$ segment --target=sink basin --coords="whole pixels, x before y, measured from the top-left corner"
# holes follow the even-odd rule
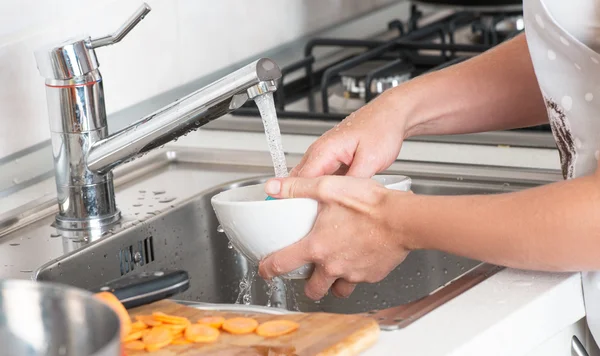
[[[53,218],[50,212],[22,227],[14,227],[4,234],[0,231],[0,257],[6,263],[2,278],[26,278],[63,283],[83,288],[93,288],[126,274],[166,268],[187,270],[191,278],[189,289],[176,297],[182,301],[212,303],[235,303],[238,297],[240,280],[255,268],[230,246],[224,233],[218,232],[218,222],[210,204],[211,196],[233,187],[263,182],[272,173],[268,153],[250,152],[220,152],[215,150],[182,149],[160,150],[116,172],[116,198],[124,217],[120,224],[100,238],[94,239],[64,233],[60,237],[51,225]],[[467,272],[483,264],[476,261],[436,251],[415,251],[380,283],[359,285],[349,299],[338,299],[330,295],[315,303],[303,295],[304,280],[290,281],[292,290],[287,299],[280,295],[279,299],[290,307],[294,293],[300,311],[322,311],[336,313],[358,313],[384,309],[417,301],[453,281],[460,281]],[[453,195],[472,194],[497,194],[535,186],[560,179],[558,172],[548,172],[407,162],[395,162],[385,174],[402,174],[412,177],[412,190],[417,194]],[[268,300],[265,282],[258,277],[251,294],[253,304],[266,305]],[[297,164],[301,156],[289,155],[289,165]],[[15,258],[15,251],[28,251]]]

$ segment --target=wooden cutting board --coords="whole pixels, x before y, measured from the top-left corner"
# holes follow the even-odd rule
[[[274,338],[266,338],[259,336],[254,333],[245,335],[232,335],[222,330],[218,340],[211,344],[172,345],[152,353],[140,351],[127,351],[127,355],[179,356],[204,355],[243,356],[266,355],[270,356],[339,355],[357,355],[368,348],[376,342],[379,334],[379,326],[375,320],[363,316],[322,313],[303,313],[284,315],[256,314],[244,314],[229,312],[222,312],[211,310],[202,310],[167,301],[162,301],[130,310],[132,317],[136,315],[148,315],[158,311],[173,315],[185,317],[194,322],[205,316],[222,316],[226,318],[245,316],[255,318],[259,323],[271,320],[284,319],[296,321],[300,325],[299,329],[292,333]]]

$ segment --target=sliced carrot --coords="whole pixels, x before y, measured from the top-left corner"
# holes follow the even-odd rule
[[[141,330],[137,331],[132,332],[122,339],[123,342],[126,342],[133,341],[141,339],[143,335],[143,331]]]
[[[131,320],[129,314],[126,309],[120,301],[116,296],[109,292],[100,292],[95,294],[95,297],[103,302],[109,306],[118,316],[120,321],[121,329],[121,339],[125,338],[131,331]]]
[[[222,326],[225,320],[225,318],[220,316],[208,316],[210,317],[205,317],[198,320],[198,323],[201,324],[207,325],[218,329]]]
[[[178,316],[168,315],[161,312],[156,312],[152,314],[152,317],[156,320],[166,324],[177,324],[188,325],[192,323],[187,318]]]
[[[145,324],[150,327],[159,326],[163,324],[163,323],[154,319],[153,316],[145,315],[139,315],[135,317],[137,321],[139,321]]]
[[[152,328],[149,332],[144,334],[142,340],[145,345],[147,351],[155,351],[169,345],[172,342],[173,338],[171,331],[168,329],[160,326]]]
[[[127,342],[124,344],[124,348],[128,350],[144,350],[146,346],[142,341],[136,340],[134,341]]]
[[[293,321],[289,320],[274,320],[263,323],[257,327],[256,332],[259,335],[265,337],[275,337],[293,332],[299,328],[299,324]]]
[[[182,345],[191,344],[192,342],[186,339],[182,336],[179,337],[175,339],[170,343],[173,345]]]
[[[143,330],[148,328],[148,325],[141,321],[136,321],[131,324],[131,332]]]
[[[216,341],[219,335],[220,334],[218,330],[214,328],[207,325],[201,324],[193,324],[188,326],[185,330],[184,334],[184,338],[192,342],[201,343],[208,343]]]
[[[174,336],[176,336],[182,333],[186,329],[187,325],[179,324],[166,324],[162,326],[160,326],[170,330]]]
[[[238,317],[236,318],[228,319],[223,323],[222,328],[226,331],[232,334],[245,334],[253,332],[257,327],[258,323],[255,319],[242,317]]]

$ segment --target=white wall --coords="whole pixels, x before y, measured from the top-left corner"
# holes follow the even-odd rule
[[[103,76],[107,109],[109,114],[134,104],[144,99],[178,86],[252,55],[385,4],[392,0],[146,0],[152,8],[151,13],[119,44],[97,50]],[[64,39],[79,33],[88,33],[94,37],[114,31],[140,5],[142,0],[0,0],[0,158],[45,140],[49,137],[43,77],[38,74],[33,53],[40,45]]]

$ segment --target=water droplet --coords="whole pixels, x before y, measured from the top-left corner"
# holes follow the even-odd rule
[[[422,274],[420,270],[419,270],[416,272],[417,276],[421,276],[421,274]]]
[[[143,193],[142,194],[146,193],[146,190],[139,190],[139,193]]]
[[[228,243],[228,249],[233,249],[233,246],[230,240]]]
[[[444,267],[443,272],[444,274],[448,274],[448,270],[445,268]]]
[[[134,204],[133,203],[133,207],[139,207],[144,206],[142,204],[138,203]]]
[[[22,270],[19,272],[26,273],[32,273],[33,271],[34,270],[30,270],[24,269],[26,270]]]
[[[169,203],[175,200],[177,198],[175,197],[166,197],[159,199],[158,202],[161,203]]]
[[[378,293],[374,293],[373,295],[373,299],[377,299],[379,297]]]
[[[432,266],[431,269],[434,273],[436,269],[435,266]]]
[[[12,246],[18,246],[21,244],[17,243],[12,243],[8,245]]]
[[[219,233],[223,233],[224,231],[224,230],[222,226],[223,225],[218,225],[217,228],[217,232]]]
[[[158,191],[153,191],[153,194],[156,195],[164,194],[166,191],[162,190],[156,190]]]
[[[50,235],[51,238],[56,238],[61,236],[60,234],[52,233]]]

